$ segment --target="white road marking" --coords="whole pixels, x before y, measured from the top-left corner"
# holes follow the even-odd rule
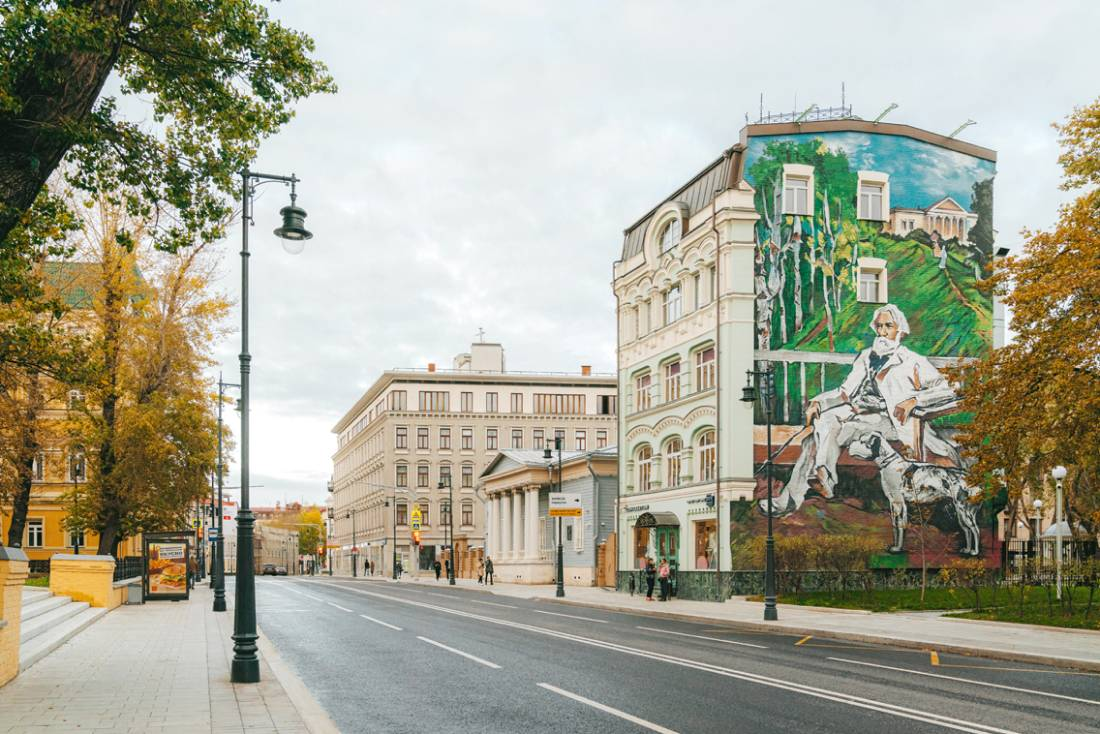
[[[720,642],[735,645],[763,649],[768,649],[767,646],[713,637],[673,631],[643,626],[636,626],[637,629],[660,633]]]
[[[493,669],[500,669],[501,666],[473,655],[422,636],[416,638],[435,646],[471,660]]]
[[[834,657],[827,658],[834,661],[889,670],[967,683],[975,685],[1027,693],[1048,697],[1095,705],[1100,705],[1100,701],[1029,689],[947,675],[884,665]]]
[[[388,628],[398,631],[402,631],[402,628],[394,625],[369,616],[364,614],[360,614],[361,617],[375,623]]]
[[[538,686],[561,695],[623,719],[647,729],[664,734],[678,734],[673,730],[666,728],[617,709],[556,687],[546,683],[537,683]]]
[[[332,602],[325,602],[327,603],[331,606],[346,612],[353,612],[353,610],[347,608],[339,605]]]
[[[518,607],[514,605],[502,604],[503,603],[480,601],[481,600],[466,599],[471,603],[480,604],[506,608],[513,609],[517,609]]]
[[[901,706],[878,700],[864,698],[839,691],[805,685],[744,671],[595,639],[503,619],[495,618],[455,609],[384,594],[357,589],[334,583],[316,581],[308,582],[343,588],[353,592],[494,624],[558,638],[629,655],[666,663],[767,686],[899,717],[923,722],[949,729],[977,734],[1019,734],[1013,731]]]
[[[596,623],[607,623],[607,621],[595,619],[579,616],[561,613],[539,610],[530,610],[536,613],[568,618]]]
[[[434,596],[446,598],[455,601],[460,601],[479,604],[495,606],[513,609],[519,608],[513,605],[502,604],[494,602],[488,602],[470,599],[453,594],[434,592],[428,592],[426,591],[421,593]]]
[[[302,609],[270,609],[258,608],[257,612],[262,614],[283,613],[302,613],[307,612],[310,610]]]
[[[286,590],[290,591],[297,594],[301,595],[316,601],[325,601],[320,598],[302,591],[291,588],[288,586]]]

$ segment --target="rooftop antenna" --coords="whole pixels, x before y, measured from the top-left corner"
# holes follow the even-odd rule
[[[842,80],[842,105],[841,103],[842,110],[846,105],[846,95],[845,84]]]
[[[477,331],[477,335],[479,343],[484,343],[484,339],[485,331],[481,326]]]
[[[873,124],[878,124],[885,116],[898,107],[898,104],[893,102],[873,120]]]
[[[978,123],[970,119],[963,123],[957,128],[949,135],[946,137],[951,138],[955,138],[961,131],[970,126]]]
[[[760,102],[759,106],[760,110],[759,120],[764,120],[764,94],[762,91],[760,94]]]

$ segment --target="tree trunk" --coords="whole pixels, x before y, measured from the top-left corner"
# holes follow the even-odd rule
[[[83,48],[49,48],[49,38],[40,41],[12,84],[13,96],[20,108],[0,114],[0,243],[4,240],[30,206],[69,148],[76,142],[80,124],[86,121],[118,56],[124,35],[134,16],[139,0],[72,0],[67,10],[42,12],[84,12],[90,20],[113,19],[110,39],[99,45],[92,43]]]
[[[101,404],[102,434],[98,455],[96,480],[99,484],[102,506],[99,519],[99,545],[97,551],[98,555],[113,555],[121,538],[121,499],[113,474],[116,461],[115,448],[119,394],[119,360],[122,310],[124,301],[120,276],[123,260],[109,243],[104,246],[111,249],[105,254],[103,267],[110,270],[104,276],[103,327],[102,337],[104,365],[105,387]]]
[[[42,398],[39,374],[35,374],[30,377],[27,387],[26,402],[20,434],[20,444],[17,471],[18,486],[12,500],[12,516],[9,527],[7,546],[21,548],[34,478],[34,460],[40,449],[37,422],[41,407]]]

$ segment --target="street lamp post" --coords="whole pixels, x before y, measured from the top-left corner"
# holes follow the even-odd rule
[[[329,539],[334,533],[333,528],[335,515],[334,514],[334,509],[330,506],[327,510],[328,525],[327,530],[329,534],[326,538],[326,554],[325,552],[326,563],[328,567],[328,574],[331,578],[333,574],[333,561]]]
[[[355,517],[357,510],[353,508],[347,512],[345,519],[350,518],[352,521],[352,563],[353,577],[357,577],[358,550],[357,541],[357,535]]]
[[[242,276],[241,309],[242,319],[240,364],[241,418],[241,501],[238,513],[238,532],[236,592],[234,623],[234,654],[231,666],[231,681],[237,683],[254,683],[260,680],[259,660],[257,654],[257,638],[253,533],[255,519],[250,508],[249,485],[250,478],[249,447],[249,383],[251,355],[248,350],[248,229],[252,222],[251,203],[257,185],[262,182],[278,181],[291,186],[291,204],[281,209],[284,224],[273,232],[284,241],[284,249],[293,254],[300,252],[304,241],[313,236],[304,226],[305,211],[296,205],[296,184],[299,180],[295,175],[285,176],[259,173],[246,169],[241,173],[242,193]]]
[[[449,552],[448,585],[455,585],[455,566],[456,560],[454,544],[453,511],[453,486],[449,478],[447,482],[440,481],[438,487],[441,490],[446,488],[449,494],[448,503],[448,521],[447,526],[449,534],[448,546]]]
[[[1061,602],[1062,592],[1062,554],[1063,546],[1061,525],[1063,514],[1062,510],[1063,486],[1063,481],[1067,473],[1066,467],[1059,465],[1052,470],[1051,474],[1055,481],[1056,489],[1055,526],[1056,536],[1055,540],[1056,550],[1056,598]]]
[[[223,494],[224,484],[222,414],[225,388],[239,388],[239,384],[224,383],[219,372],[218,391],[218,414],[217,418],[218,432],[216,480],[217,484],[217,537],[212,549],[213,557],[213,581],[214,589],[213,612],[225,612],[227,609],[225,597],[225,550],[224,527]]]
[[[562,531],[562,519],[560,515],[557,519],[557,538],[556,571],[556,583],[555,596],[560,598],[565,596],[564,587],[564,573]],[[563,439],[555,435],[554,442],[558,458],[558,472],[556,489],[557,493],[562,491],[562,445]],[[551,448],[544,448],[544,458],[552,461]]]
[[[741,402],[754,403],[757,397],[755,383],[758,379],[762,384],[767,430],[766,483],[767,491],[767,528],[765,570],[765,598],[764,619],[769,622],[778,620],[776,601],[775,550],[773,529],[772,468],[772,428],[774,404],[774,373],[770,365],[764,370],[746,370],[747,383],[743,390]]]

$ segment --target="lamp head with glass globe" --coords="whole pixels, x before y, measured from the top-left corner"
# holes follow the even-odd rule
[[[304,227],[304,221],[307,215],[304,209],[296,205],[296,198],[295,183],[292,179],[291,186],[291,203],[280,210],[283,221],[282,226],[275,229],[274,234],[283,240],[282,246],[288,254],[300,254],[304,249],[304,241],[312,238],[312,233]]]

